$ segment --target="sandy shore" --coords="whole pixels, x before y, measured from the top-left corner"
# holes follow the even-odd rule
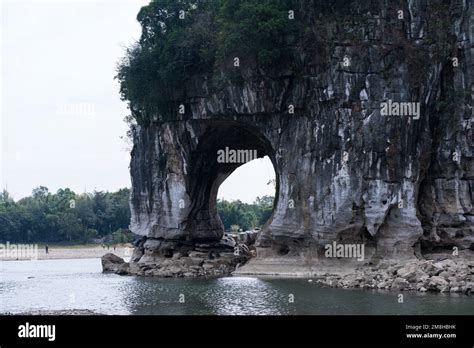
[[[12,251],[9,255],[0,255],[0,261],[23,260],[36,259],[40,260],[59,259],[71,259],[94,258],[100,258],[107,253],[112,253],[123,258],[127,258],[132,255],[133,249],[130,245],[122,245],[115,248],[111,247],[108,249],[99,245],[97,246],[90,245],[92,246],[67,246],[63,247],[59,246],[50,246],[48,254],[47,252],[46,254],[44,246],[38,246],[37,253],[37,257],[29,255],[26,257],[19,254],[15,255]]]

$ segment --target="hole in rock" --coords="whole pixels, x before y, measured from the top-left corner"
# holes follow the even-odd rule
[[[236,234],[242,232],[261,229],[270,218],[272,214],[274,205],[274,199],[276,192],[275,171],[272,163],[268,156],[252,160],[240,166],[232,172],[220,186],[218,191],[217,200],[217,209],[226,233]]]
[[[281,255],[287,255],[289,253],[290,249],[288,245],[282,245],[279,247],[278,254]]]
[[[274,164],[276,163],[275,151],[262,130],[256,127],[234,121],[221,121],[212,123],[200,137],[197,148],[193,152],[189,167],[188,183],[191,206],[187,226],[190,238],[196,241],[207,242],[222,238],[225,232],[231,233],[237,236],[239,232],[260,228],[264,229],[264,225],[272,220],[274,197],[278,197],[279,181],[279,173]],[[242,234],[242,238],[256,238],[258,233]]]

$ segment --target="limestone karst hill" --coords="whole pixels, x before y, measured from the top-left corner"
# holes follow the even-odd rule
[[[143,35],[119,70],[123,98],[130,101],[134,145],[130,169],[132,178],[132,232],[143,236],[134,257],[135,262],[172,258],[175,253],[187,254],[200,244],[207,245],[218,242],[223,237],[223,229],[216,208],[216,196],[219,185],[241,164],[217,162],[217,151],[226,148],[256,150],[259,157],[269,156],[276,171],[277,192],[273,214],[257,239],[258,254],[240,270],[261,273],[309,269],[324,261],[324,245],[332,242],[365,244],[365,261],[411,258],[434,252],[459,250],[460,255],[474,250],[473,82],[473,2],[464,0],[438,1],[408,1],[284,1],[198,2],[194,7],[187,2],[154,1],[137,16],[143,27]]]

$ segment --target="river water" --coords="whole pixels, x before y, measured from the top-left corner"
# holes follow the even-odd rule
[[[326,288],[304,279],[259,278],[253,277],[227,277],[207,279],[165,279],[122,276],[101,273],[101,259],[77,259],[67,260],[8,261],[0,263],[0,313],[17,313],[40,310],[87,309],[106,314],[175,315],[251,315],[368,314],[474,314],[474,297],[457,294],[440,294],[404,292],[404,303],[399,303],[396,292],[372,290]]]

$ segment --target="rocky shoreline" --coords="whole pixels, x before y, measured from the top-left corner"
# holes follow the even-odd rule
[[[135,242],[135,248],[131,257],[130,262],[126,262],[121,258],[111,253],[106,254],[102,258],[103,271],[116,273],[122,275],[131,275],[165,277],[193,277],[229,275],[255,255],[255,249],[254,244],[259,231],[248,231],[239,235],[237,239],[227,234],[219,241],[195,243],[170,243],[163,240],[151,238],[141,238]]]
[[[412,260],[405,262],[382,262],[376,267],[361,267],[352,273],[346,274],[327,273],[316,276],[316,282],[330,287],[349,288],[377,289],[382,290],[407,291],[463,293],[467,295],[474,293],[474,261],[468,261],[460,259],[446,259],[441,261],[425,260]]]
[[[458,258],[446,258],[442,260],[426,260],[412,259],[405,261],[382,261],[375,266],[366,265],[355,268],[347,267],[334,268],[330,271],[322,272],[317,270],[308,278],[314,278],[316,283],[335,288],[356,288],[401,291],[409,291],[453,293],[462,293],[468,295],[474,294],[474,260],[469,260]],[[122,258],[110,253],[103,256],[102,260],[103,272],[111,272],[121,275],[130,275],[164,277],[194,277],[229,276],[233,274],[239,266],[245,264],[251,257],[242,255],[238,256],[231,252],[216,253],[193,251],[186,255],[176,254],[169,258],[156,258],[151,262],[125,262]]]
[[[220,276],[229,275],[237,268],[248,260],[248,256],[242,254],[237,256],[233,252],[225,251],[216,252],[212,251],[203,252],[201,251],[192,251],[183,256],[181,253],[176,253],[170,258],[155,256],[152,261],[142,262],[126,262],[121,258],[113,254],[109,253],[102,257],[102,266],[104,272],[112,272],[121,275],[153,276],[158,277],[189,277]]]

